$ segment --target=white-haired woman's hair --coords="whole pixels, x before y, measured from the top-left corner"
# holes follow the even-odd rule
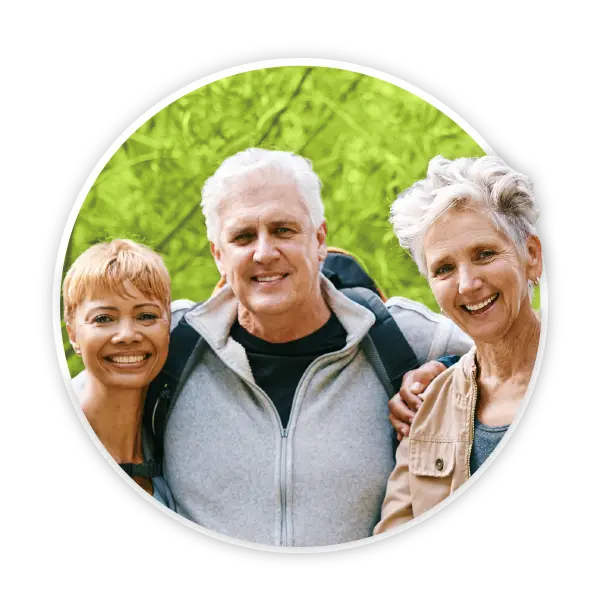
[[[451,161],[439,156],[430,160],[426,178],[417,182],[397,197],[391,208],[390,221],[401,246],[409,251],[422,274],[427,276],[423,242],[428,228],[449,208],[476,207],[484,210],[498,229],[514,242],[519,252],[525,253],[528,236],[537,235],[535,224],[540,212],[533,194],[533,185],[529,178],[506,165],[503,160],[495,156],[486,156],[478,158],[461,158]]]
[[[313,225],[318,228],[324,220],[324,207],[321,196],[321,181],[313,170],[310,160],[290,152],[278,151],[255,148],[249,148],[225,159],[211,178],[207,179],[202,190],[202,210],[206,221],[207,237],[212,243],[218,244],[220,225],[219,212],[224,200],[236,193],[237,189],[249,178],[265,178],[258,184],[275,183],[289,183],[297,186],[300,195],[305,202]]]

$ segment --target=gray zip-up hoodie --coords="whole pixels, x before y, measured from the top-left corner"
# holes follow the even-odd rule
[[[228,335],[237,314],[237,301],[229,286],[187,314],[187,320],[205,340],[201,354],[182,387],[168,421],[165,436],[165,477],[173,493],[178,513],[206,528],[248,541],[273,545],[316,546],[344,543],[369,536],[379,517],[388,478],[394,466],[393,432],[388,420],[388,394],[359,344],[375,320],[372,314],[337,291],[325,278],[321,278],[324,298],[348,333],[345,348],[318,358],[308,367],[296,390],[288,426],[284,430],[273,403],[255,382],[243,347]],[[448,320],[411,301],[395,297],[387,305],[421,363],[446,353],[464,354],[472,343]],[[173,326],[184,311],[174,310]]]

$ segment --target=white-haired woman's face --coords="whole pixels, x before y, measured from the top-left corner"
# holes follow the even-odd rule
[[[541,248],[538,238],[533,236],[528,240],[526,256],[519,253],[515,244],[495,228],[489,218],[480,211],[450,209],[430,227],[424,238],[424,247],[428,278],[432,290],[441,309],[478,344],[497,342],[522,322],[526,311],[531,309],[527,282],[541,275]]]

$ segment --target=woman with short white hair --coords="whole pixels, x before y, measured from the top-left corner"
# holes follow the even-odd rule
[[[463,158],[452,161],[437,156],[430,162],[426,178],[402,193],[392,206],[391,221],[401,246],[407,249],[428,281],[442,311],[475,341],[475,347],[456,364],[436,378],[422,395],[423,403],[413,420],[410,436],[402,441],[397,451],[395,468],[389,480],[380,523],[375,528],[376,534],[398,526],[423,513],[447,497],[468,479],[491,454],[508,428],[527,389],[536,358],[540,335],[540,320],[531,305],[534,284],[538,285],[542,270],[542,249],[535,227],[539,212],[529,179],[509,167],[497,156]]]

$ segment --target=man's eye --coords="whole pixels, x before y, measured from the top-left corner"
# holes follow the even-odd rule
[[[446,264],[440,266],[435,269],[434,274],[436,276],[442,276],[447,274],[451,272],[453,268],[452,265]]]
[[[108,323],[113,321],[112,317],[108,315],[97,315],[91,320],[95,323],[99,324],[103,324]]]
[[[291,229],[287,227],[278,227],[276,230],[276,234],[287,234],[292,233],[292,229]]]
[[[253,234],[250,232],[243,232],[245,233],[241,233],[234,236],[233,241],[237,243],[245,243],[249,241],[253,238]]]

